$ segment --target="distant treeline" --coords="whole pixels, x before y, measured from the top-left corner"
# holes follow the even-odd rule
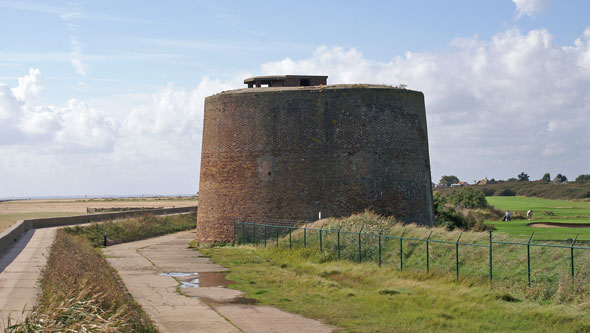
[[[590,198],[590,182],[570,182],[558,183],[539,181],[505,181],[494,184],[480,185],[467,185],[481,191],[487,196],[520,196],[535,197],[551,199],[586,199]],[[436,188],[442,194],[449,195],[461,187],[457,188]]]

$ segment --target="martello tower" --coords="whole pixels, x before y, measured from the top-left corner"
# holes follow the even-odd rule
[[[314,220],[321,210],[323,216],[344,216],[370,209],[380,214],[392,215],[401,221],[432,225],[434,221],[424,97],[421,92],[380,85],[359,84],[349,85],[327,85],[327,76],[287,76],[263,76],[246,79],[247,88],[223,92],[206,98],[205,105],[199,196],[197,239],[206,242],[232,241],[233,235],[234,218],[245,217]]]

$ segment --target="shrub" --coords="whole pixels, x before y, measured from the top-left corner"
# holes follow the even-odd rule
[[[467,208],[484,208],[488,206],[485,196],[483,192],[472,187],[466,187],[454,192],[450,197],[450,202],[455,205]]]
[[[497,190],[492,194],[495,196],[515,196],[516,194],[516,192],[509,188],[503,188]]]
[[[450,230],[457,228],[468,230],[484,230],[485,228],[481,221],[477,221],[471,214],[464,215],[459,212],[457,212],[455,208],[449,205],[447,198],[436,192],[433,195],[433,200],[435,216],[435,222],[436,226],[444,227]]]
[[[590,174],[581,174],[583,175],[579,175],[575,180],[577,182],[590,182]]]

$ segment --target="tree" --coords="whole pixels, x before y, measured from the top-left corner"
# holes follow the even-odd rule
[[[529,176],[525,172],[521,172],[518,176],[518,181],[529,181]]]
[[[555,177],[554,182],[565,182],[567,181],[567,177],[565,175],[559,174]]]
[[[485,208],[488,204],[486,200],[485,195],[483,192],[472,187],[465,187],[460,190],[453,192],[449,198],[452,203],[457,206],[461,206],[467,208]]]
[[[546,182],[550,182],[551,180],[550,173],[545,173],[541,179],[541,181]]]
[[[452,175],[449,176],[445,175],[444,177],[443,175],[439,183],[446,186],[450,186],[452,184],[460,183],[458,182],[460,181],[456,176]]]
[[[590,174],[581,174],[574,180],[577,182],[590,182]]]

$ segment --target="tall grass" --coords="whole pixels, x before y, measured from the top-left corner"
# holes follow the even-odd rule
[[[291,236],[286,228],[279,229],[279,237],[278,248],[282,250],[306,248],[305,254],[320,262],[331,262],[340,259],[355,262],[368,262],[377,263],[379,254],[379,231],[384,235],[399,236],[403,234],[405,238],[423,239],[440,240],[455,242],[461,234],[461,242],[485,245],[485,247],[466,245],[459,245],[459,276],[461,280],[483,285],[489,284],[489,232],[462,232],[458,230],[450,231],[441,227],[430,228],[413,225],[403,225],[392,219],[366,212],[341,219],[324,219],[308,225],[306,230],[301,229],[291,230]],[[493,283],[498,288],[504,288],[521,297],[536,301],[561,303],[574,302],[590,305],[590,250],[575,250],[575,276],[572,281],[570,270],[570,248],[531,247],[531,288],[528,287],[527,247],[523,245],[493,244]],[[425,241],[403,240],[403,255],[400,259],[400,239],[381,237],[381,256],[382,266],[400,269],[403,259],[403,270],[418,273],[426,273],[427,267]],[[456,274],[456,244],[429,242],[428,261],[430,273],[454,278]],[[267,249],[277,248],[274,227],[267,227]],[[260,246],[264,246],[263,227],[256,227],[256,243]],[[510,241],[509,235],[501,234],[494,234],[493,239],[499,241]],[[251,236],[254,228],[248,226],[245,233],[248,242],[252,242]],[[336,230],[340,230],[340,251],[338,251],[338,234]],[[322,251],[320,251],[320,227],[322,231]],[[359,253],[359,232],[362,228]],[[241,238],[241,229],[236,235]]]
[[[42,293],[39,298],[39,302],[23,323],[7,328],[6,332],[82,332],[89,331],[112,332],[156,332],[149,318],[140,307],[130,296],[114,270],[85,237],[73,235],[63,230],[58,230],[55,241],[50,251],[47,264],[42,273],[41,283]]]

